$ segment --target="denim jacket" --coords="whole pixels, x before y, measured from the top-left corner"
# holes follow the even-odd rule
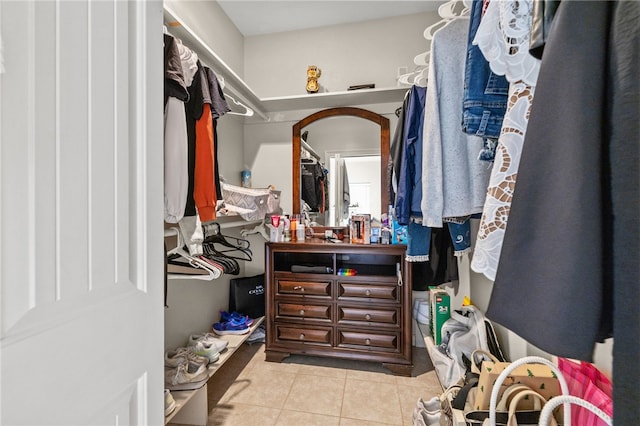
[[[503,120],[507,105],[509,84],[505,77],[494,74],[490,69],[488,61],[484,57],[478,46],[472,44],[482,17],[483,0],[474,0],[472,7],[467,49],[467,55],[465,67],[462,124],[462,128],[465,133],[482,137],[485,141],[485,150],[491,151],[495,150],[495,142],[500,134]],[[480,155],[481,160],[493,160],[493,152],[486,152]]]
[[[398,190],[396,196],[395,214],[399,224],[408,226],[411,215],[421,215],[422,183],[422,158],[423,132],[425,108],[425,101],[427,88],[413,85],[409,96],[408,107],[406,112],[403,139],[403,147],[401,160],[400,173],[398,180]]]

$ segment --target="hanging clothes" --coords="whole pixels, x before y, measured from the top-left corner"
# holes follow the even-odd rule
[[[406,116],[406,110],[408,107],[409,96],[412,90],[408,90],[405,94],[403,104],[397,111],[398,119],[390,145],[390,151],[388,169],[389,182],[387,183],[389,190],[391,205],[396,205],[396,196],[398,188],[398,183],[402,159],[402,151],[404,148],[404,132]]]
[[[473,0],[467,42],[467,52],[464,79],[464,91],[462,109],[462,129],[465,133],[478,136],[483,138],[483,148],[480,152],[478,158],[483,161],[493,161],[498,138],[500,134],[507,105],[507,97],[509,84],[504,75],[497,75],[491,71],[489,64],[478,47],[472,43],[482,19],[483,0]]]
[[[552,29],[547,40],[518,171],[518,177],[492,294],[486,315],[492,320],[506,327],[544,351],[563,357],[591,361],[595,343],[610,336],[612,315],[612,243],[611,222],[613,213],[622,213],[631,206],[626,205],[616,212],[611,212],[611,194],[627,185],[637,194],[639,175],[629,176],[630,181],[617,188],[610,186],[610,171],[619,166],[609,162],[609,129],[603,127],[608,110],[607,85],[607,61],[610,3],[609,2],[562,2],[557,11]],[[611,125],[632,125],[637,133],[639,117],[630,120],[633,124],[617,122],[614,116]],[[640,253],[618,253],[636,264]],[[638,210],[633,210],[635,229],[637,237]],[[625,203],[632,202],[638,208],[638,198],[628,199],[624,195]],[[638,152],[637,141],[626,145]],[[629,285],[638,287],[638,274]],[[615,277],[625,283],[627,277]],[[637,312],[637,305],[630,308]],[[637,64],[637,44],[635,54]]]
[[[189,90],[190,97],[189,102],[185,104],[187,122],[189,157],[189,188],[185,210],[185,216],[199,215],[202,222],[214,220],[216,216],[215,211],[217,199],[214,186],[213,155],[213,128],[211,110],[211,99],[208,80],[202,64],[198,61],[197,70]]]
[[[482,138],[465,134],[461,128],[461,107],[463,100],[465,60],[469,25],[468,17],[460,17],[449,22],[435,33],[431,44],[428,85],[424,118],[424,138],[422,162],[422,196],[421,207],[423,222],[426,226],[439,228],[443,226],[443,218],[452,217],[463,217],[482,212],[490,171],[486,162],[478,161],[477,156],[483,146]]]
[[[303,202],[304,200],[310,208],[314,212],[324,213],[327,205],[328,187],[328,181],[326,172],[322,164],[314,160],[314,161],[301,163],[301,171],[302,187],[301,189]]]
[[[474,271],[485,275],[489,280],[494,280],[500,257],[504,235],[507,225],[518,173],[518,169],[540,66],[540,61],[530,55],[528,51],[532,18],[532,0],[520,1],[519,0],[491,2],[481,23],[474,41],[490,61],[490,66],[499,73],[508,75],[510,83],[509,94],[509,103],[505,114],[502,132],[499,138],[495,160],[491,174],[471,265]]]
[[[409,225],[411,215],[421,217],[420,203],[422,198],[422,175],[423,171],[422,162],[423,129],[427,88],[413,85],[409,92],[408,107],[405,116],[402,150],[395,208],[396,219],[400,225]]]
[[[348,172],[346,165],[346,163],[343,158],[339,158],[339,164],[341,179],[341,189],[338,194],[341,194],[341,205],[342,205],[340,221],[339,223],[343,223],[343,221],[347,221],[349,217],[349,206],[351,202],[350,195],[350,190]]]
[[[188,88],[191,84],[195,71],[197,56],[181,44],[179,40],[165,33],[164,38],[164,65],[165,73],[164,94],[165,100],[164,123],[164,220],[169,223],[177,223],[184,215],[186,201],[189,187],[188,166],[188,142],[184,104],[189,98]]]
[[[220,144],[217,131],[218,125],[218,119],[227,113],[231,111],[225,97],[218,79],[213,70],[207,67],[204,67],[207,77],[209,86],[209,90],[211,98],[211,111],[213,122],[213,138],[214,142],[213,147],[214,169],[214,173],[216,196],[216,200],[221,200],[223,196],[220,183],[220,177],[218,161],[218,148]]]
[[[640,2],[624,2],[608,3],[612,10],[607,72],[608,80],[606,131],[609,137],[608,152],[611,169],[611,208],[613,212],[612,237],[613,304],[614,308],[613,320],[615,341],[613,348],[613,395],[616,424],[634,424],[640,416],[640,408],[637,403],[640,398],[640,388],[637,384],[637,379],[640,375],[640,366],[636,361],[640,356],[640,333],[638,309],[640,305],[640,271],[637,261],[640,257],[640,226],[638,213],[640,209],[640,146],[638,139],[640,128],[640,55],[638,48],[640,44]]]
[[[445,283],[457,281],[459,279],[458,270],[458,264],[454,255],[454,251],[447,222],[443,228],[432,228],[423,227],[418,224],[421,228],[430,230],[429,239],[425,241],[429,246],[429,260],[424,262],[411,262],[410,265],[412,273],[412,289],[416,291],[426,291],[431,286],[436,286]]]

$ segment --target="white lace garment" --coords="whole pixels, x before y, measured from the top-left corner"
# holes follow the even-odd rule
[[[539,60],[529,54],[529,37],[531,22],[532,0],[519,1],[511,0],[491,0],[479,27],[474,41],[488,61],[493,72],[505,76],[510,83],[508,103],[494,161],[471,265],[475,272],[482,273],[491,280],[495,279],[511,204],[525,134],[539,70]]]

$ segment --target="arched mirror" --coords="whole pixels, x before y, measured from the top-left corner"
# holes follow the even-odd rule
[[[321,226],[343,226],[351,213],[370,213],[374,217],[380,219],[380,214],[386,211],[389,204],[388,175],[389,148],[390,144],[389,119],[372,111],[353,107],[340,107],[319,111],[304,118],[293,126],[292,155],[292,213],[299,214],[307,210],[312,221]],[[321,169],[328,170],[326,177],[327,184],[322,187],[316,183]],[[314,195],[309,195],[309,188]]]

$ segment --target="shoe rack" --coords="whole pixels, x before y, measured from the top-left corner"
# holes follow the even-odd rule
[[[165,424],[173,423],[175,424],[198,425],[206,426],[209,414],[208,410],[207,387],[207,382],[203,386],[194,390],[170,391],[176,403],[176,408],[171,414],[165,417]],[[264,320],[264,316],[254,320],[248,333],[240,335],[223,335],[218,337],[229,342],[226,350],[220,353],[220,357],[218,361],[208,366],[208,371],[209,379],[213,376],[248,338]]]

